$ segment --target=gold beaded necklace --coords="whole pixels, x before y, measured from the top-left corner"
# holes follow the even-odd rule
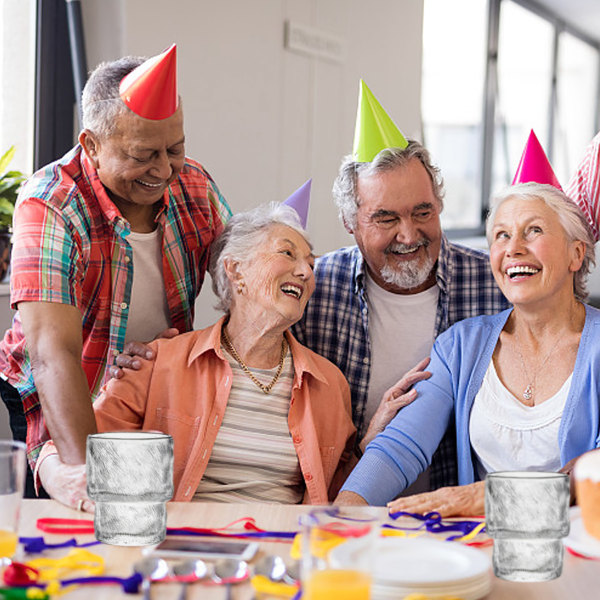
[[[258,380],[241,358],[229,338],[224,326],[222,329],[222,340],[227,350],[253,382],[262,390],[264,394],[269,394],[281,375],[283,369],[284,361],[287,351],[287,344],[284,336],[282,343],[280,360],[277,371],[269,384],[265,385]]]

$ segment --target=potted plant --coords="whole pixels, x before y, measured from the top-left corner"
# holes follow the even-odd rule
[[[21,171],[9,171],[8,166],[14,156],[15,150],[15,146],[11,146],[0,158],[0,281],[4,280],[7,274],[10,262],[11,238],[12,219],[18,191],[26,177]]]

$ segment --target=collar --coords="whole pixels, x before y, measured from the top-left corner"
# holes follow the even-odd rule
[[[295,377],[295,381],[299,382],[298,385],[302,384],[304,374],[307,373],[327,385],[328,381],[318,364],[320,357],[301,344],[293,337],[288,330],[284,334],[293,358]],[[224,315],[211,327],[196,332],[196,339],[193,345],[188,358],[188,367],[201,356],[208,352],[213,352],[223,361],[227,361],[221,348],[221,334],[227,315]]]
[[[436,282],[442,293],[447,293],[449,283],[452,279],[453,265],[451,259],[451,247],[450,243],[444,234],[442,234],[439,254],[437,263],[436,264]]]
[[[118,208],[110,198],[105,187],[101,181],[97,171],[85,153],[82,147],[80,146],[82,168],[91,185],[94,194],[102,212],[109,222],[118,222],[123,224],[124,229],[129,231],[130,227],[128,223],[121,214]],[[168,205],[170,193],[170,185],[165,192],[162,199],[162,205],[155,218],[156,223],[166,210]]]

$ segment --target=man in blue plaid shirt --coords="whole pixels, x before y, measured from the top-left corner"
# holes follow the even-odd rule
[[[405,148],[384,149],[369,162],[357,162],[352,155],[344,159],[333,189],[340,216],[348,232],[354,235],[357,245],[333,251],[317,259],[315,269],[316,289],[301,320],[292,330],[299,341],[336,364],[348,379],[352,393],[353,419],[362,440],[360,449],[385,426],[398,410],[417,396],[410,386],[423,376],[426,360],[400,380],[400,376],[429,354],[435,337],[456,322],[469,317],[498,312],[510,306],[493,280],[486,253],[450,243],[441,231],[440,214],[443,207],[443,182],[426,149],[416,141],[408,141]],[[428,478],[408,492],[425,491],[457,484],[455,434],[451,424],[433,459]]]

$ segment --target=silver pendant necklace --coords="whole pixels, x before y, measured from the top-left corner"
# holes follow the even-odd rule
[[[528,406],[535,406],[534,394],[537,377],[540,371],[545,365],[556,348],[559,344],[554,344],[540,365],[535,370],[533,379],[529,374],[520,348],[521,344],[519,336],[515,327],[516,349],[521,361],[521,362],[526,378],[529,382],[522,394],[523,399],[527,402]]]

